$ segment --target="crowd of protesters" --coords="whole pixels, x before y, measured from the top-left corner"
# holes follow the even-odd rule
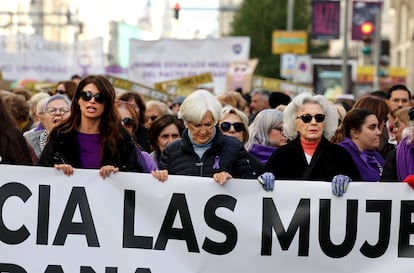
[[[340,196],[346,192],[347,186],[351,181],[381,182],[405,181],[414,187],[414,108],[411,103],[411,92],[405,85],[397,84],[385,91],[374,91],[355,100],[340,101],[330,101],[323,95],[304,93],[294,96],[287,93],[255,90],[245,95],[232,90],[217,95],[205,90],[196,90],[186,97],[178,96],[170,103],[153,100],[146,102],[140,94],[132,91],[118,93],[106,77],[99,75],[91,75],[84,78],[58,82],[52,92],[33,94],[23,89],[0,92],[0,163],[45,166],[54,167],[70,177],[78,168],[96,169],[103,179],[119,171],[150,173],[161,182],[167,181],[169,175],[185,175],[210,177],[221,185],[234,178],[258,179],[266,191],[273,190],[275,180],[314,180],[331,182],[333,195]]]

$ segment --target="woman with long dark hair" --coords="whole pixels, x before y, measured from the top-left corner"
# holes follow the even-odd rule
[[[341,126],[342,130],[342,141],[338,144],[343,147],[349,152],[359,171],[363,181],[378,182],[383,171],[384,164],[384,160],[380,153],[377,150],[380,144],[380,138],[381,132],[380,125],[376,116],[373,112],[367,109],[356,108],[349,111],[346,115]]]
[[[122,127],[115,104],[115,92],[114,88],[111,84],[104,76],[96,75],[92,75],[83,79],[79,84],[75,93],[71,107],[71,116],[52,130],[49,141],[44,149],[39,161],[39,165],[53,166],[57,169],[61,170],[67,175],[72,175],[75,168],[99,169],[100,176],[104,178],[108,177],[111,173],[115,173],[119,171],[142,171],[142,168],[138,162],[135,150],[135,145],[133,140],[127,131]]]

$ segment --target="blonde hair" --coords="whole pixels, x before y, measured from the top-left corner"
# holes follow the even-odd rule
[[[244,112],[239,110],[236,108],[230,105],[226,105],[222,110],[220,120],[221,120],[227,117],[232,114],[233,114],[239,117],[244,126],[243,133],[243,143],[246,143],[249,139],[248,123],[248,119]]]
[[[242,96],[241,94],[235,91],[227,91],[219,95],[217,95],[217,98],[223,106],[229,105],[240,110],[244,110],[244,109],[246,106],[246,101]]]

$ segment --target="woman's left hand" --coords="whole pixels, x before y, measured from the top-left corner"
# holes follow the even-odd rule
[[[101,167],[99,172],[100,176],[104,179],[110,176],[111,173],[117,173],[119,170],[119,168],[111,165],[106,165],[102,167]]]
[[[225,171],[221,171],[223,172],[215,173],[213,176],[214,181],[222,185],[229,179],[230,179],[234,178],[227,172]]]

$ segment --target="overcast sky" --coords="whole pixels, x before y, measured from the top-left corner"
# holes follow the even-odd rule
[[[79,17],[88,27],[86,34],[87,38],[100,37],[108,38],[108,22],[112,20],[122,20],[131,25],[135,25],[140,17],[144,16],[147,0],[112,0],[108,1],[96,0],[71,0],[71,10],[79,9]],[[180,11],[179,27],[182,32],[194,33],[198,30],[201,36],[207,36],[218,29],[218,12],[211,8],[217,8],[218,4],[218,0],[181,0],[177,1],[173,0],[151,0],[153,22],[154,30],[159,32],[162,26],[162,18],[164,14],[166,3],[165,1],[169,1],[168,6],[172,8],[176,2],[184,9]],[[188,10],[185,8],[210,8],[209,10]],[[168,16],[173,19],[173,14],[170,9]],[[174,18],[171,23],[178,24]]]

